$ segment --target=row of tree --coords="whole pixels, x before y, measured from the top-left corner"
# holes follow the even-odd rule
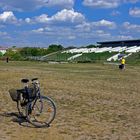
[[[6,53],[4,55],[0,54],[1,58],[1,59],[3,58],[4,60],[5,56],[7,59],[7,57],[11,60],[26,60],[30,57],[42,56],[52,53],[56,52],[61,51],[64,49],[63,46],[59,45],[51,45],[47,48],[41,48],[31,47],[17,48],[18,47],[14,46],[13,47],[8,49]]]
[[[31,57],[37,57],[46,55],[52,53],[60,51],[69,49],[73,49],[77,47],[72,46],[65,48],[61,45],[57,45],[53,44],[51,45],[47,48],[42,48],[32,47],[16,48],[18,47],[14,46],[13,47],[8,49],[6,53],[3,55],[0,51],[0,58],[2,59],[9,58],[11,60],[26,60],[30,58]],[[89,45],[85,47],[80,47],[83,48],[93,48],[98,47],[100,46],[93,45]]]

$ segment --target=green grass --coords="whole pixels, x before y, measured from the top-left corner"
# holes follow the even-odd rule
[[[102,53],[83,53],[83,55],[79,57],[78,57],[71,61],[82,62],[86,62],[90,61],[88,62],[106,61],[106,59],[116,54],[117,53],[113,53],[106,52]],[[60,52],[53,54],[46,57],[45,56],[45,61],[68,61],[68,57],[69,59],[70,57],[75,55],[78,53],[63,53]]]
[[[85,53],[81,56],[75,59],[75,61],[84,62],[84,61],[88,61],[91,62],[89,61],[94,62],[101,62],[99,61],[104,62],[105,61],[110,57],[116,54],[117,53],[102,52],[104,53]]]
[[[72,56],[76,54],[74,53],[75,54],[69,53],[64,53],[58,52],[58,53],[50,55],[45,57],[44,61],[55,61],[59,62],[60,61],[65,61],[63,62],[68,61],[67,59]]]
[[[140,65],[140,52],[136,53],[135,53],[130,56],[126,59],[129,64],[138,65]]]

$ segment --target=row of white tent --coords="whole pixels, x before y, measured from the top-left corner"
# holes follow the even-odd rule
[[[125,47],[118,46],[120,47],[116,47],[112,48],[114,47],[110,47],[96,48],[78,48],[80,49],[77,48],[64,51],[61,53],[90,53],[94,52],[95,53],[110,52],[121,52],[125,51],[127,53],[133,53],[140,52],[140,46]]]

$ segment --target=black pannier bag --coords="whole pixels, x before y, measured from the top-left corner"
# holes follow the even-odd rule
[[[13,101],[17,101],[16,102],[20,100],[20,98],[29,99],[35,99],[36,95],[36,87],[32,84],[31,83],[28,87],[29,97],[27,91],[24,89],[10,89],[9,92],[11,97]]]
[[[16,101],[20,100],[20,95],[16,89],[10,89],[9,92],[12,99],[12,100],[18,102]]]

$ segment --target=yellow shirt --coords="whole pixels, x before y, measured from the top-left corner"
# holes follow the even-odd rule
[[[125,64],[125,60],[124,57],[121,61],[121,64]]]

